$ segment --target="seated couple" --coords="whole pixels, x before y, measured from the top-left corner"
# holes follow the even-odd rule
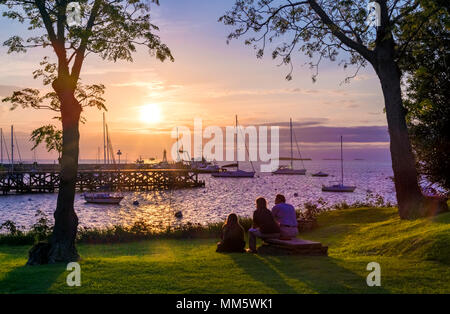
[[[289,239],[294,238],[298,235],[297,220],[295,210],[293,206],[286,203],[286,198],[280,194],[276,196],[275,205],[271,212],[267,207],[267,203],[265,199],[261,197],[256,200],[256,209],[253,214],[253,226],[249,230],[249,252],[256,252],[256,237],[264,239],[272,238]],[[218,243],[217,252],[243,252],[245,247],[244,230],[239,223],[238,218],[235,214],[230,214],[227,219],[222,231],[222,241]]]

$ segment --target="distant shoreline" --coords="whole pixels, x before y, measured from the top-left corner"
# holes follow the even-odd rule
[[[284,161],[289,160],[297,160],[310,161],[313,159],[311,158],[295,158],[285,157],[281,157],[277,159],[280,160]]]
[[[341,159],[339,158],[323,158],[322,160],[333,161],[337,161],[335,160],[339,161]],[[365,159],[361,158],[355,158],[352,160],[357,161],[365,161]]]

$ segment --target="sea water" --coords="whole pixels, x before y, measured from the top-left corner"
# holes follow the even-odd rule
[[[206,183],[204,188],[186,189],[169,191],[125,192],[121,205],[102,205],[86,203],[82,195],[77,193],[75,200],[75,209],[79,219],[80,226],[100,228],[115,225],[129,225],[138,220],[142,220],[158,229],[189,222],[205,224],[211,222],[223,221],[231,211],[243,217],[251,217],[255,207],[255,199],[261,196],[266,198],[271,208],[276,194],[284,194],[288,202],[301,209],[306,202],[316,203],[321,198],[330,206],[344,202],[350,204],[365,202],[368,194],[383,196],[385,202],[396,203],[392,169],[390,162],[360,161],[345,161],[345,184],[358,186],[354,193],[337,193],[321,192],[322,184],[330,184],[340,179],[340,162],[333,160],[304,161],[308,175],[273,175],[269,173],[257,173],[255,178],[214,178],[207,174],[198,175]],[[0,224],[7,220],[11,220],[26,229],[36,222],[36,210],[44,212],[53,224],[53,212],[56,206],[57,193],[54,194],[36,194],[0,196]],[[310,176],[317,171],[327,172],[331,176],[323,178]],[[250,164],[242,163],[243,170],[251,170]],[[176,218],[174,214],[182,210],[183,218]],[[294,167],[298,168],[302,166],[298,161]],[[137,200],[139,205],[132,205]]]

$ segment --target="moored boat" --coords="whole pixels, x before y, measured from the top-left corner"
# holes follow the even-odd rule
[[[295,169],[294,167],[293,146],[293,136],[295,136],[295,133],[293,133],[292,119],[290,119],[290,158],[285,158],[291,161],[289,166],[283,165],[279,166],[277,170],[273,171],[272,170],[272,174],[277,175],[305,175],[307,170],[305,169],[301,155],[298,143],[296,137],[295,139],[297,147],[298,153],[300,155],[300,159],[303,165],[303,169]]]
[[[293,169],[289,166],[281,166],[276,170],[271,173],[274,174],[278,175],[276,174],[282,175],[280,174],[287,175],[305,175],[306,173],[306,169]]]
[[[327,192],[354,192],[354,191],[356,188],[356,186],[346,186],[342,184],[338,184],[327,186],[323,185],[322,187],[322,191]]]
[[[85,201],[89,203],[104,204],[119,204],[122,200],[124,197],[121,195],[113,195],[109,193],[103,192],[101,193],[85,193],[84,196]]]
[[[330,175],[321,171],[320,171],[316,173],[313,173],[312,176],[315,177],[327,177]]]
[[[218,172],[217,172],[210,174],[214,177],[231,178],[253,178],[255,174],[255,172],[251,171],[246,171],[239,169],[231,171],[229,171],[225,169],[222,169]]]
[[[341,135],[341,159],[340,157],[341,165],[341,179],[340,183],[327,186],[323,185],[322,187],[322,191],[327,192],[353,192],[356,188],[356,186],[348,186],[344,185],[344,181],[343,154],[343,138]]]
[[[239,169],[239,160],[235,163],[231,164],[221,167],[219,171],[211,173],[212,177],[221,178],[253,178],[255,174],[255,173],[252,162],[250,160],[251,166],[252,164],[253,171],[246,171]],[[236,115],[236,122],[237,136],[239,136],[238,124],[238,120]],[[226,169],[229,167],[236,167],[236,170],[230,170]]]
[[[214,173],[219,172],[220,168],[218,165],[214,164],[212,165],[208,165],[204,167],[195,168],[197,169],[195,170],[201,173]]]

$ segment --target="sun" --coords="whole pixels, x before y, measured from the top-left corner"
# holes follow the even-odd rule
[[[140,120],[145,123],[152,124],[157,123],[161,121],[161,112],[160,108],[158,104],[147,104],[145,105],[140,107]]]

